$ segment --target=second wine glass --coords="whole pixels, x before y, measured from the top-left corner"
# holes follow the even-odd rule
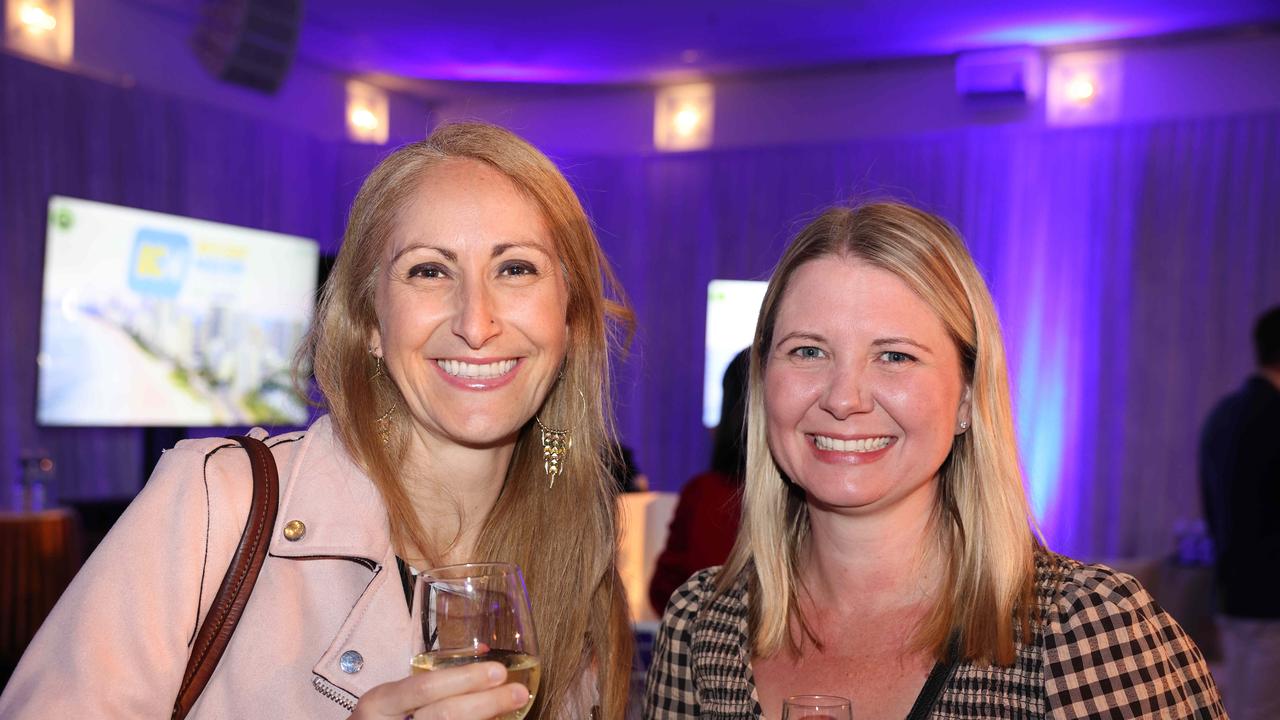
[[[844,697],[828,695],[795,695],[786,698],[783,705],[782,720],[852,720],[851,701]]]
[[[506,716],[502,720],[522,720],[533,705],[540,678],[540,665],[530,605],[522,574],[518,566],[506,562],[456,565],[427,570],[417,577],[412,608],[413,639],[411,664],[413,672],[427,672],[474,662],[495,661],[508,669],[508,681],[524,684],[531,698],[523,708]]]

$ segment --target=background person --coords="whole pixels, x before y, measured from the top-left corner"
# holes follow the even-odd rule
[[[1032,532],[1017,455],[1004,352],[994,304],[961,238],[944,220],[905,205],[878,202],[854,209],[832,208],[804,229],[787,249],[773,274],[760,313],[750,362],[747,477],[742,531],[726,566],[697,574],[673,596],[659,633],[645,703],[646,718],[778,718],[784,697],[801,692],[849,696],[856,718],[1123,717],[1208,718],[1224,716],[1216,688],[1194,643],[1133,578],[1098,565],[1085,565],[1047,551]]]
[[[650,603],[658,615],[662,615],[673,592],[696,571],[724,563],[737,536],[741,511],[742,480],[745,467],[744,426],[746,409],[745,394],[749,349],[744,349],[728,364],[722,379],[722,403],[719,423],[715,429],[710,470],[691,478],[682,489],[670,524],[665,546],[657,559],[649,590]]]
[[[1200,479],[1205,512],[1215,549],[1220,612],[1218,622],[1224,654],[1224,692],[1234,720],[1280,718],[1280,578],[1274,570],[1280,552],[1280,340],[1280,305],[1260,315],[1253,330],[1258,371],[1237,391],[1223,399],[1212,411],[1203,428],[1200,446]]]

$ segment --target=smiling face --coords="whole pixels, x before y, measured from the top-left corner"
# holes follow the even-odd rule
[[[512,444],[520,428],[533,416],[551,388],[566,352],[568,291],[554,243],[540,211],[507,177],[486,165],[470,159],[448,159],[429,170],[412,198],[400,212],[382,261],[374,298],[378,323],[369,340],[402,395],[421,439],[480,448]]]
[[[764,373],[764,395],[769,447],[781,470],[805,490],[811,505],[862,515],[932,491],[935,478],[970,410],[958,349],[935,312],[896,275],[858,260],[829,256],[807,262],[796,269],[779,304]]]

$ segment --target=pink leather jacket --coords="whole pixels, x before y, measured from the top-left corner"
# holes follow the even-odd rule
[[[349,460],[326,416],[305,432],[269,438],[281,477],[281,503],[269,554],[243,616],[218,667],[189,718],[346,718],[358,697],[377,684],[402,678],[409,674],[409,615],[388,534],[384,505],[370,480]],[[163,455],[151,479],[76,577],[34,639],[0,698],[1,718],[168,718],[196,630],[208,610],[246,521],[251,492],[248,456],[233,442],[217,439],[183,441]],[[305,533],[295,541],[286,540],[281,528],[292,519],[305,523]]]

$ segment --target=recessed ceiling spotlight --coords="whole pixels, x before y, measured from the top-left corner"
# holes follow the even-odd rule
[[[353,109],[350,114],[349,121],[355,126],[363,130],[372,130],[377,128],[379,124],[377,116],[367,107],[360,106]]]
[[[690,105],[679,108],[673,119],[673,127],[677,135],[681,137],[686,138],[693,136],[697,131],[702,120],[702,115],[697,106]]]
[[[28,31],[38,33],[45,33],[53,31],[57,25],[57,19],[47,10],[39,4],[29,2],[23,4],[19,10],[19,20]]]
[[[74,0],[5,0],[4,25],[4,44],[11,48],[46,62],[57,64],[71,62],[73,54],[73,10]]]
[[[1051,59],[1049,68],[1046,119],[1050,125],[1095,124],[1113,122],[1119,117],[1122,99],[1123,79],[1123,55],[1115,52],[1086,51],[1055,54]]]
[[[350,140],[361,143],[382,144],[387,142],[389,135],[388,108],[389,106],[387,94],[380,88],[353,80],[347,82],[347,108],[346,119],[347,135]]]
[[[1095,97],[1096,91],[1093,80],[1089,77],[1084,75],[1080,75],[1069,80],[1066,86],[1065,91],[1067,98],[1074,102],[1084,104],[1089,102]]]
[[[705,149],[711,145],[714,102],[714,88],[708,83],[661,87],[656,94],[654,121],[654,144],[659,150],[672,151]]]

